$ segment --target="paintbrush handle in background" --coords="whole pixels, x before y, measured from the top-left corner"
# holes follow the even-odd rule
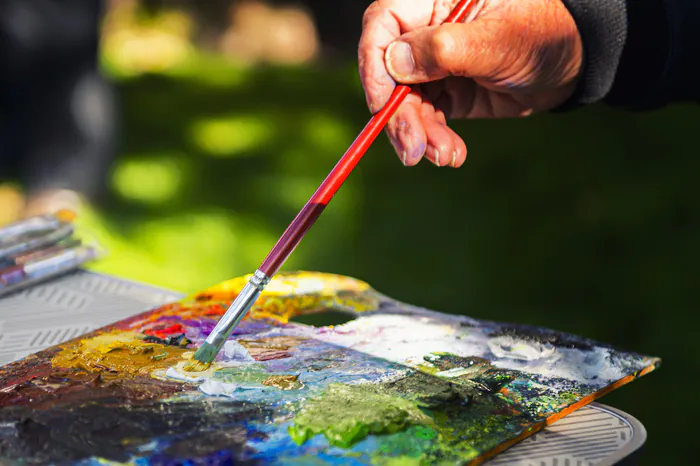
[[[95,248],[67,242],[67,246],[57,249],[52,253],[42,256],[36,256],[31,260],[0,270],[0,296],[7,294],[73,270],[85,263],[96,258],[100,254]]]
[[[288,227],[258,269],[270,278],[276,273],[312,226],[376,138],[411,90],[410,86],[400,85],[395,88],[390,98],[383,108],[371,118],[369,122],[299,213]],[[444,23],[454,23],[464,20],[478,0],[461,0]]]
[[[54,230],[65,224],[73,222],[75,218],[75,213],[67,210],[61,210],[53,214],[40,215],[24,219],[5,225],[0,225],[0,245],[16,241],[20,237],[37,233],[43,233]]]
[[[0,243],[0,260],[5,260],[11,256],[19,255],[55,244],[71,236],[74,232],[74,226],[70,223],[59,223],[55,229],[44,232],[40,231],[30,233],[37,236],[30,236],[17,239],[17,241],[6,245]]]

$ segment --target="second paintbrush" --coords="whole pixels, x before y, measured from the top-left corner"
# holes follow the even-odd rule
[[[374,115],[350,147],[292,222],[246,285],[237,296],[227,311],[210,334],[196,352],[191,363],[184,368],[189,371],[202,370],[209,366],[233,331],[253,305],[270,280],[283,264],[326,207],[351,172],[411,90],[410,86],[398,85],[387,103],[378,113]],[[464,20],[478,0],[461,0],[444,23],[454,23]]]

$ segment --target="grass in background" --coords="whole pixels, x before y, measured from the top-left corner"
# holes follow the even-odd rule
[[[138,77],[113,74],[122,103],[122,150],[112,170],[109,202],[97,212],[85,211],[80,224],[101,242],[111,253],[92,268],[102,271],[184,291],[193,291],[254,270],[286,226],[354,138],[353,115],[365,113],[361,91],[347,70],[321,72],[325,90],[318,91],[318,71],[306,69],[249,69],[222,59],[201,54],[193,56],[168,72],[142,74]],[[324,221],[334,226],[314,240],[330,247],[335,241],[349,243],[357,217],[361,194],[356,186],[347,186],[333,202],[333,210],[324,215]],[[303,263],[305,251],[302,247],[289,261],[291,267]],[[353,108],[349,115],[336,110],[336,106]],[[334,87],[343,90],[337,96]]]

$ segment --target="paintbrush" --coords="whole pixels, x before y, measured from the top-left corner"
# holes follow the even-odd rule
[[[76,214],[67,210],[62,210],[54,214],[49,214],[27,218],[0,228],[0,261],[4,262],[14,256],[23,254],[52,245],[72,235],[74,230],[73,223]]]
[[[79,241],[72,240],[48,250],[31,254],[18,259],[15,264],[0,270],[0,296],[7,294],[41,281],[73,270],[82,264],[97,257],[99,253],[96,248],[82,245]]]
[[[195,353],[192,360],[183,368],[188,371],[204,371],[212,362],[232,332],[250,309],[266,286],[320,215],[340,187],[411,90],[410,86],[398,85],[385,106],[373,116],[357,138],[294,219],[257,270],[252,276],[204,342]],[[478,0],[460,0],[444,23],[456,23],[464,20]]]
[[[67,210],[61,210],[53,214],[47,214],[35,216],[20,220],[10,224],[0,227],[0,244],[4,243],[20,236],[40,232],[44,232],[50,230],[54,230],[66,223],[70,223],[74,220],[76,216],[74,212]]]

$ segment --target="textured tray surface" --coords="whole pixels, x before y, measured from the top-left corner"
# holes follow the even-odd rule
[[[154,307],[179,299],[182,296],[177,293],[126,281],[103,275],[82,271],[78,271],[43,284],[0,298],[0,366],[54,345],[64,342],[98,328]]]

